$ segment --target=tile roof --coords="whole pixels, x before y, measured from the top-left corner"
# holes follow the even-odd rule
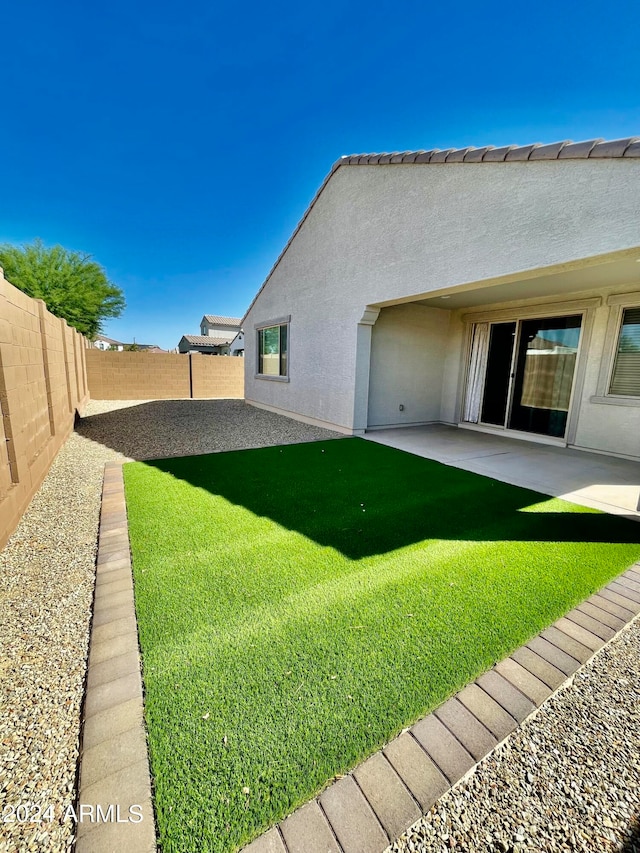
[[[123,342],[119,341],[110,338],[104,335],[97,335],[94,340],[94,343],[99,342],[103,342],[107,343],[111,345],[123,345],[121,346],[127,345]]]
[[[235,318],[216,315],[208,315],[204,314],[204,319],[212,325],[221,326],[225,326],[240,327],[241,323],[241,318]]]
[[[607,141],[601,138],[576,143],[569,140],[545,145],[538,143],[522,146],[511,145],[497,148],[493,146],[425,150],[370,154],[359,154],[343,156],[333,164],[332,171],[343,165],[367,165],[445,163],[459,163],[502,162],[571,159],[640,158],[640,137],[630,137],[622,139]]]
[[[135,345],[141,350],[148,350],[152,349],[162,351],[156,344],[138,344],[129,342],[129,343],[113,339],[103,335],[99,335],[94,338],[94,343],[103,342],[113,345],[129,347]]]
[[[640,135],[616,140],[595,139],[579,142],[569,140],[548,144],[535,143],[522,146],[514,145],[498,147],[492,146],[438,149],[383,153],[358,154],[341,156],[333,165],[315,194],[286,244],[282,250],[240,322],[243,323],[291,244],[302,227],[319,197],[337,169],[343,166],[366,165],[484,163],[515,162],[548,160],[585,159],[640,158]]]
[[[234,339],[230,337],[219,337],[196,335],[184,335],[183,337],[189,344],[204,346],[217,346],[229,344]]]

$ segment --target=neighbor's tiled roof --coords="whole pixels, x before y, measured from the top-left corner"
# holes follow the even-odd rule
[[[232,338],[228,337],[219,337],[195,335],[183,335],[184,339],[189,343],[194,345],[211,346],[216,346],[225,345],[231,342]]]
[[[346,155],[335,161],[304,213],[240,322],[244,322],[250,311],[310,213],[319,197],[337,169],[343,166],[366,165],[389,165],[471,163],[494,163],[551,160],[584,159],[640,158],[640,136],[614,140],[594,139],[576,143],[570,140],[548,144],[537,143],[521,146],[512,145],[497,148],[493,146],[424,150],[384,153]]]
[[[607,141],[601,138],[575,143],[570,140],[548,144],[537,143],[523,146],[514,145],[501,147],[487,146],[476,148],[472,146],[456,149],[439,149],[371,154],[350,155],[342,157],[334,164],[332,171],[342,165],[374,165],[422,163],[468,163],[576,159],[596,159],[630,157],[640,158],[640,137],[629,138]]]
[[[112,339],[103,335],[99,335],[94,339],[94,343],[100,342],[104,342],[113,345],[119,345],[126,346],[123,342]]]
[[[235,318],[216,315],[204,315],[205,320],[212,325],[219,326],[226,326],[239,327],[241,324],[241,318]]]

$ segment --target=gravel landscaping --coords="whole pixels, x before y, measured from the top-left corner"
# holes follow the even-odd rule
[[[500,853],[528,853],[569,851],[639,853],[640,833],[637,822],[640,811],[640,682],[637,675],[640,658],[640,621],[636,620],[575,675],[572,683],[552,697],[492,754],[482,761],[467,779],[443,796],[423,819],[388,849],[388,853],[449,853],[453,851]]]
[[[20,804],[52,805],[53,821],[3,823],[0,832],[0,853],[71,850],[75,826],[63,811],[75,801],[78,745],[95,570],[95,556],[103,467],[106,461],[192,454],[329,438],[337,434],[252,408],[240,401],[90,402],[78,427],[58,455],[44,483],[0,557],[0,813],[7,815]],[[640,624],[637,620],[575,677],[573,684],[553,697],[467,779],[443,797],[421,822],[389,849],[395,853],[437,851],[528,851],[639,851],[640,843],[630,828],[640,812],[640,688],[638,678],[640,655]]]
[[[121,456],[109,458],[150,459],[171,456],[183,456],[319,440],[340,436],[335,432],[302,423],[249,405],[240,400],[169,400],[161,401],[91,402],[78,429],[80,434],[117,452]]]
[[[329,438],[337,434],[250,407],[240,401],[102,401],[89,403],[77,428],[60,451],[48,475],[0,557],[0,814],[4,815],[0,831],[0,853],[20,851],[66,851],[72,847],[75,827],[71,818],[63,819],[67,806],[74,806],[79,735],[94,582],[96,546],[103,469],[105,461],[192,454]],[[14,816],[16,807],[31,804],[25,822],[4,822]],[[31,820],[50,805],[52,820]]]

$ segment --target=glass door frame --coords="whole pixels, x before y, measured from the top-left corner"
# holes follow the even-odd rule
[[[490,346],[491,340],[491,332],[494,325],[508,324],[515,323],[515,330],[510,361],[506,403],[505,404],[505,413],[502,425],[488,422],[482,420],[482,411],[484,407],[484,398],[486,387],[488,364],[485,367],[485,371],[482,382],[482,398],[478,422],[479,426],[502,431],[503,432],[508,429],[507,424],[509,420],[510,416],[513,393],[515,374],[521,329],[521,323],[520,319],[502,320],[488,321],[489,328],[488,347]]]
[[[535,442],[566,446],[575,430],[574,420],[576,393],[578,386],[582,388],[585,368],[583,354],[586,349],[586,343],[590,339],[593,320],[593,310],[601,304],[601,297],[583,299],[565,303],[523,307],[520,311],[514,310],[498,309],[494,311],[474,312],[462,317],[467,326],[466,343],[461,388],[461,404],[458,410],[458,426],[469,429],[494,433]],[[562,438],[511,429],[507,425],[510,421],[515,381],[515,372],[522,331],[522,323],[526,320],[563,318],[561,317],[580,316],[580,331],[566,425],[564,434]],[[490,333],[492,325],[514,322],[516,327],[510,367],[508,395],[504,422],[502,426],[481,421],[482,404],[477,424],[463,420],[464,401],[468,392],[469,362],[474,329],[477,323],[488,323]],[[486,383],[486,366],[482,382],[482,394],[483,400]]]

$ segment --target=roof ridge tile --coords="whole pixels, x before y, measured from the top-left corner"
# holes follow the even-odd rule
[[[594,146],[604,141],[603,138],[596,138],[580,142],[572,142],[564,146],[560,151],[558,155],[558,159],[585,159],[589,157]]]
[[[621,139],[607,141],[603,140],[594,146],[589,155],[590,158],[604,158],[623,157],[627,148],[636,142],[640,141],[640,137],[630,137]]]
[[[451,148],[440,150],[436,149],[433,154],[429,162],[434,163],[445,163],[448,156],[457,149]]]
[[[563,149],[568,145],[572,144],[572,140],[566,140],[564,141],[537,146],[531,153],[529,157],[529,161],[540,160],[556,160]]]
[[[343,156],[333,164],[330,175],[341,165],[394,165],[398,164],[506,162],[563,159],[596,159],[630,157],[640,157],[640,136],[609,140],[598,138],[577,142],[566,140],[547,144],[535,143],[524,145],[510,145],[497,147],[489,145],[479,147],[469,146],[458,148],[401,151],[348,155]]]
[[[446,161],[447,163],[456,162],[463,162],[466,154],[476,149],[472,146],[463,148],[454,150],[447,156]]]

